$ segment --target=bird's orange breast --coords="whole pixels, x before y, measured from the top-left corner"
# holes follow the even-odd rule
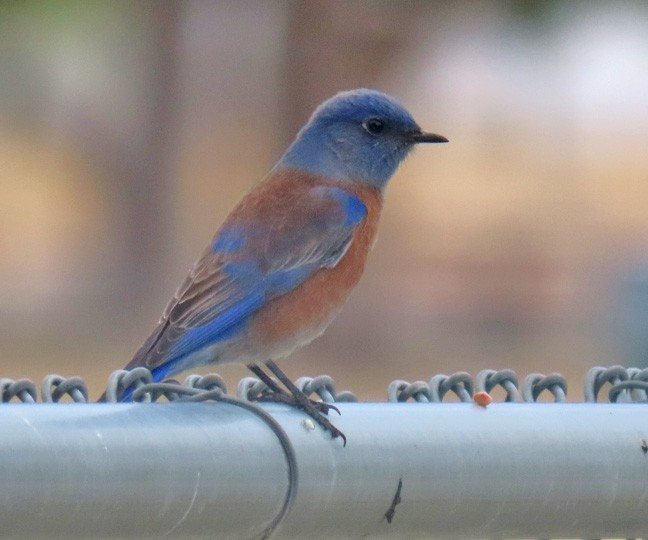
[[[382,202],[382,196],[379,190],[368,186],[359,186],[317,178],[314,182],[320,185],[333,185],[352,193],[362,200],[367,210],[366,216],[354,232],[352,241],[347,251],[334,267],[320,269],[293,290],[273,300],[252,318],[250,330],[259,343],[268,347],[268,352],[275,357],[290,354],[296,347],[304,345],[322,333],[340,309],[363,273],[367,257],[375,241]]]

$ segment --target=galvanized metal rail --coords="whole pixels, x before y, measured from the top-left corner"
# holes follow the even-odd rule
[[[420,403],[427,390],[419,383],[394,382],[391,390],[417,387],[405,403],[337,403],[342,415],[333,421],[349,438],[345,448],[297,410],[278,404],[255,404],[229,396],[202,380],[203,390],[186,392],[209,401],[204,403],[56,404],[5,404],[0,407],[0,531],[1,537],[130,538],[156,537],[229,538],[423,538],[461,538],[642,537],[648,532],[648,409],[641,398],[643,375],[600,368],[589,380],[595,395],[609,382],[612,395],[638,398],[635,403],[529,403],[513,399],[484,407],[471,403]],[[471,380],[455,376],[459,397],[472,396]],[[639,384],[628,389],[628,382],[636,379]],[[240,386],[251,389],[250,380]]]

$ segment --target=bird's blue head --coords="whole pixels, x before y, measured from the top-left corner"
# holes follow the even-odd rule
[[[382,190],[405,157],[416,143],[448,142],[446,138],[436,134],[423,132],[408,112],[392,97],[374,90],[360,89],[340,93],[320,105],[277,165],[276,169],[297,168],[315,174],[345,181],[368,183]]]

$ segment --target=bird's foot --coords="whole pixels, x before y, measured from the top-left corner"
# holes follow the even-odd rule
[[[265,402],[271,402],[282,403],[299,408],[308,412],[307,409],[313,409],[318,413],[325,415],[328,415],[329,410],[333,410],[339,414],[341,413],[336,406],[325,402],[311,399],[305,396],[308,403],[308,405],[304,405],[304,403],[293,395],[283,391],[279,392],[273,391],[267,391],[254,399],[254,401]]]
[[[298,404],[297,406],[301,409],[324,429],[330,433],[332,439],[337,439],[339,436],[342,440],[342,445],[346,447],[346,435],[332,424],[333,423],[316,408],[310,410]],[[323,403],[320,401],[315,401],[318,405]]]
[[[339,408],[331,404],[321,401],[312,400],[287,377],[273,361],[270,360],[265,363],[270,370],[288,390],[283,389],[257,365],[248,365],[248,368],[260,378],[267,385],[267,390],[256,400],[261,401],[281,402],[293,406],[302,410],[324,429],[330,433],[333,439],[340,437],[343,441],[344,446],[346,446],[346,436],[327,419],[328,411],[333,410],[340,414]]]
[[[331,433],[332,438],[341,437],[346,447],[346,435],[334,426],[327,417],[328,411],[332,409],[339,413],[338,408],[330,404],[306,398],[307,402],[303,402],[290,394],[284,393],[266,392],[254,401],[282,403],[295,407],[303,411],[324,429]]]
[[[266,391],[254,401],[267,402],[283,403],[299,409],[303,411],[324,429],[330,433],[333,439],[341,436],[344,446],[346,446],[346,435],[332,424],[326,416],[331,408],[340,414],[339,409],[333,405],[320,401],[313,400],[304,395],[306,401],[303,401],[292,395],[286,392],[282,392]]]

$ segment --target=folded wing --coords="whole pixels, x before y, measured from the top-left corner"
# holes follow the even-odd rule
[[[345,254],[353,239],[353,233],[365,218],[367,209],[358,197],[338,187],[316,186],[305,191],[297,202],[270,200],[244,201],[229,217],[197,262],[166,308],[157,327],[126,368],[145,366],[152,370],[181,359],[211,344],[232,338],[243,329],[252,315],[276,298],[294,289],[319,270],[333,267]]]

